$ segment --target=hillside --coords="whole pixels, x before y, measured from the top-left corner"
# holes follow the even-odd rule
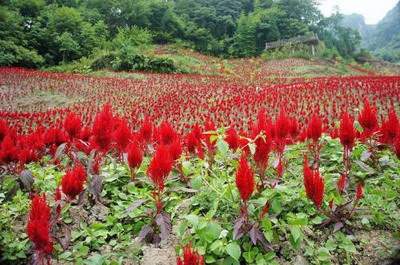
[[[364,47],[368,47],[370,39],[374,32],[376,28],[376,25],[370,25],[366,24],[364,16],[355,13],[350,15],[345,15],[343,18],[342,25],[354,29],[358,30],[362,38],[362,46]]]
[[[385,60],[393,62],[400,62],[400,2],[376,25],[366,25],[363,15],[355,14],[344,16],[342,23],[343,25],[359,31],[362,38],[362,46],[366,48],[372,52]]]
[[[379,22],[371,37],[370,41],[369,48],[386,59],[399,62],[400,60],[400,1],[394,9],[393,9],[387,14],[383,20]]]

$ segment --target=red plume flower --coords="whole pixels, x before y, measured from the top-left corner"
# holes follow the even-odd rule
[[[136,144],[132,143],[128,146],[127,151],[127,158],[129,167],[132,169],[138,168],[141,164],[143,159],[143,153],[142,151]]]
[[[356,201],[361,200],[364,195],[364,184],[361,182],[359,182],[356,187],[356,193],[355,198],[356,196]]]
[[[153,124],[150,118],[146,116],[142,123],[142,125],[140,129],[139,133],[141,137],[145,142],[146,143],[150,143],[153,135]]]
[[[63,177],[61,183],[62,191],[69,199],[70,200],[74,200],[76,196],[80,194],[83,190],[83,186],[85,181],[87,177],[85,169],[82,165],[77,165],[71,170],[67,171],[67,172]]]
[[[339,135],[340,141],[343,146],[348,150],[352,149],[354,145],[356,136],[356,133],[353,120],[348,113],[344,113],[341,118],[340,124]]]
[[[73,112],[69,112],[66,117],[64,123],[64,129],[67,134],[68,135],[70,140],[71,140],[80,136],[80,132],[82,128],[82,125],[81,118],[74,113]]]
[[[322,134],[322,122],[319,116],[314,114],[309,122],[307,130],[307,139],[311,139],[316,142],[317,141],[318,141]]]
[[[66,137],[64,132],[61,129],[57,128],[48,128],[43,134],[43,141],[46,145],[50,145],[54,144],[58,146],[66,141]]]
[[[324,181],[320,174],[318,170],[313,170],[309,167],[307,158],[305,156],[304,161],[303,173],[304,177],[304,184],[306,192],[308,198],[314,202],[315,206],[319,209],[321,206],[323,201],[324,193]]]
[[[173,165],[173,161],[170,154],[168,146],[164,145],[160,145],[157,150],[151,161],[147,171],[147,173],[150,177],[153,182],[160,191],[163,191],[165,181],[172,169]]]
[[[195,250],[194,251],[190,245],[188,245],[184,247],[183,252],[183,257],[178,257],[177,260],[177,265],[204,265],[204,260],[202,256],[200,256]]]
[[[255,183],[253,173],[248,163],[245,155],[242,155],[239,164],[236,174],[236,185],[240,193],[241,198],[244,202],[248,200],[251,196],[254,190]]]
[[[226,133],[225,140],[228,144],[230,149],[234,151],[235,151],[238,149],[239,145],[239,137],[235,129],[231,126],[227,131]]]
[[[392,107],[388,115],[388,120],[383,122],[380,130],[381,134],[381,142],[387,144],[392,144],[394,141],[397,135],[398,129],[400,126],[398,118],[396,113],[394,109]]]
[[[117,121],[116,129],[113,133],[113,139],[116,145],[116,147],[119,153],[123,153],[126,149],[131,139],[132,135],[132,133],[130,129],[126,120],[125,119],[121,119]]]
[[[50,207],[47,205],[45,195],[41,196],[35,195],[31,201],[31,205],[27,227],[27,232],[29,239],[33,242],[35,249],[36,258],[39,260],[45,259],[47,255],[51,254],[53,250],[53,244],[50,233]]]
[[[170,154],[173,161],[174,161],[178,160],[181,156],[182,152],[182,147],[181,142],[178,136],[169,146]]]
[[[3,140],[0,146],[0,162],[7,164],[13,162],[17,162],[18,160],[18,149],[16,146],[15,139],[14,139],[9,135],[7,135]]]
[[[111,147],[112,138],[112,134],[114,130],[114,118],[112,114],[111,105],[105,105],[100,113],[96,115],[92,130],[92,146],[99,151],[104,153],[108,152]]]
[[[275,136],[278,142],[286,143],[286,138],[288,135],[290,131],[291,122],[290,118],[286,115],[285,111],[281,110],[278,117],[276,118],[275,127],[276,132]]]
[[[358,120],[364,131],[363,132],[363,138],[369,138],[373,133],[377,131],[378,127],[378,123],[377,112],[376,108],[370,106],[369,100],[365,100],[364,107],[358,117]]]
[[[2,142],[5,137],[8,134],[9,128],[7,123],[8,122],[2,119],[0,119],[0,143]]]
[[[163,145],[168,145],[172,143],[177,137],[177,133],[175,131],[168,122],[164,122],[160,125],[159,130],[160,143]]]
[[[346,187],[347,183],[347,178],[345,174],[341,174],[341,175],[337,182],[337,188],[340,193],[343,193]]]
[[[254,159],[259,170],[263,173],[267,167],[268,166],[269,154],[271,150],[272,141],[271,137],[267,135],[264,139],[260,137],[255,141],[256,147],[256,149],[254,155]]]

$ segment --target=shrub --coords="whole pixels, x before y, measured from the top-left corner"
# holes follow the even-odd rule
[[[94,70],[99,70],[103,69],[112,68],[113,61],[115,61],[117,57],[116,53],[112,52],[109,53],[107,52],[94,59],[90,66],[91,69]]]
[[[31,68],[41,66],[44,62],[44,58],[37,53],[36,51],[27,49],[27,48],[17,45],[11,41],[6,41],[0,40],[0,65],[3,66],[12,66],[10,65],[27,67]]]

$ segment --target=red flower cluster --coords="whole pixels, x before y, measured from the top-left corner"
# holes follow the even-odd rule
[[[305,156],[304,160],[303,171],[304,180],[304,184],[306,192],[308,198],[313,201],[315,205],[318,209],[322,206],[324,194],[324,181],[318,170],[313,170],[309,167],[307,158]]]
[[[322,122],[319,116],[314,114],[308,124],[307,133],[307,139],[310,139],[314,141],[315,142],[317,142],[321,136],[323,131],[322,126]]]
[[[124,119],[117,119],[115,123],[115,128],[116,128],[112,134],[112,138],[115,143],[117,151],[121,154],[126,151],[126,149],[130,142],[132,137],[132,133],[127,121]]]
[[[137,144],[132,143],[128,146],[127,151],[127,158],[129,167],[132,169],[138,168],[141,164],[143,159],[143,153],[142,151]]]
[[[92,139],[91,139],[93,147],[99,151],[99,152],[106,153],[110,150],[112,142],[112,134],[114,130],[114,118],[112,114],[111,107],[110,105],[105,105],[100,113],[96,115],[92,130]]]
[[[350,150],[352,149],[355,143],[356,136],[356,132],[354,126],[354,122],[353,120],[348,113],[344,113],[341,118],[340,124],[339,135],[340,140],[341,144],[346,148],[344,149]]]
[[[244,202],[248,201],[252,194],[254,190],[255,183],[253,173],[248,163],[245,155],[243,155],[240,159],[238,168],[236,174],[236,185],[239,191],[241,198]]]
[[[44,256],[51,254],[53,250],[53,244],[50,233],[50,208],[47,204],[45,195],[41,196],[35,195],[32,200],[31,205],[27,227],[27,233],[30,240],[34,243],[35,251],[39,259],[45,258]]]
[[[190,245],[188,245],[184,247],[183,252],[183,257],[178,257],[177,260],[177,265],[204,265],[204,258],[200,255],[194,250],[192,248]]]
[[[171,157],[169,148],[165,145],[160,145],[157,149],[155,154],[152,159],[148,168],[147,173],[150,177],[153,182],[161,193],[164,189],[165,180],[166,180],[172,169],[173,165],[173,161]]]
[[[226,132],[225,140],[228,144],[230,149],[234,151],[236,151],[239,147],[240,142],[239,136],[233,126],[231,126]]]
[[[67,172],[63,177],[61,182],[62,192],[67,196],[69,200],[74,200],[83,190],[83,186],[85,182],[87,177],[85,169],[81,164],[75,166],[72,170],[67,171]]]
[[[377,112],[376,108],[370,106],[369,100],[365,100],[364,107],[362,111],[360,113],[358,117],[358,120],[363,129],[363,131],[362,138],[365,139],[371,137],[373,133],[375,133],[378,129],[378,123]]]
[[[81,119],[79,116],[72,112],[71,112],[67,114],[67,115],[64,122],[64,129],[67,134],[68,135],[70,140],[72,140],[75,138],[79,138],[82,127],[82,124]]]

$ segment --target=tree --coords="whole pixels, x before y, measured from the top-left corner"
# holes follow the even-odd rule
[[[62,54],[62,60],[63,62],[73,60],[71,59],[75,59],[80,56],[79,55],[80,46],[79,45],[73,38],[71,34],[69,32],[65,32],[58,36],[57,35],[56,41],[59,47],[59,50]]]
[[[231,52],[232,54],[240,57],[253,56],[257,55],[256,38],[258,19],[258,17],[250,14],[248,15],[243,15],[239,18],[237,31],[234,37],[234,42],[232,46]]]

